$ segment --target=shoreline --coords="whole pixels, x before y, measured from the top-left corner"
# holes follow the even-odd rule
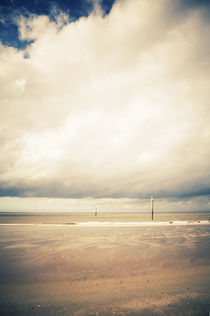
[[[0,226],[47,226],[45,227],[52,226],[58,227],[61,226],[69,226],[98,227],[110,226],[121,227],[130,227],[134,226],[135,227],[162,226],[172,226],[199,225],[210,225],[210,221],[208,220],[204,220],[202,221],[182,221],[152,222],[101,222],[97,221],[85,222],[80,222],[60,223],[9,223],[0,223]]]

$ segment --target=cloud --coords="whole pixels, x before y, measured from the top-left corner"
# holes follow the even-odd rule
[[[151,1],[124,0],[115,2],[109,15],[104,16],[98,1],[94,11],[89,16],[73,21],[64,13],[54,8],[54,21],[47,16],[32,16],[19,19],[19,33],[22,40],[34,40],[24,51],[0,45],[1,115],[0,119],[1,133],[1,196],[12,196],[68,198],[126,198],[135,199],[147,197],[151,193],[170,199],[208,195],[210,190],[209,145],[209,87],[210,45],[208,40],[210,29],[209,21],[205,18],[203,7],[194,6],[182,13],[181,6],[169,0]]]

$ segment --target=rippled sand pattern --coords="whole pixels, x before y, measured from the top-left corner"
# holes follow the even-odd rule
[[[210,283],[209,279],[210,271],[209,265],[210,261],[210,225],[190,226],[143,227],[84,227],[67,225],[58,227],[42,226],[0,226],[0,315],[7,315],[149,315],[207,315],[210,309],[209,304]]]

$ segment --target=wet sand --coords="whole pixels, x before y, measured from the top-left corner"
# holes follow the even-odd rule
[[[62,226],[0,226],[0,315],[7,315],[150,315],[208,315],[210,308],[210,264],[210,225],[189,226],[127,227],[86,227],[66,225]]]

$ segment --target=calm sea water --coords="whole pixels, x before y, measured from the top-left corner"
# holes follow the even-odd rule
[[[94,213],[73,213],[51,212],[53,213],[45,212],[41,213],[21,212],[0,212],[0,223],[27,223],[60,224],[80,222],[91,222],[95,221],[102,222],[148,222],[152,221],[150,213],[98,213],[96,217]],[[180,221],[187,221],[210,220],[210,212],[195,212],[179,213],[181,212],[173,213],[169,212],[167,213],[156,213],[154,216],[154,221],[157,222]]]

